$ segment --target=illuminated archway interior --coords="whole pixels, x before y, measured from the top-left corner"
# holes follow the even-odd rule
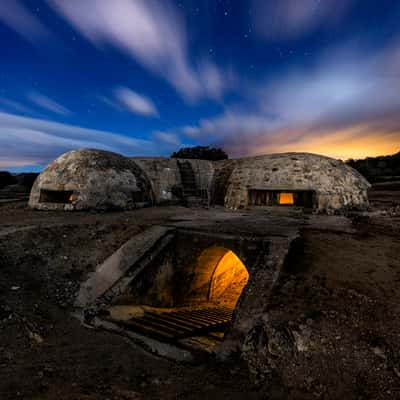
[[[243,289],[247,283],[249,278],[249,274],[245,266],[233,251],[220,246],[212,246],[202,252],[198,258],[194,273],[194,278],[191,284],[191,288],[185,301],[188,304],[192,304],[208,302],[225,306],[234,309]]]
[[[117,300],[108,310],[112,322],[120,324],[127,328],[145,335],[172,341],[191,338],[191,340],[206,340],[207,346],[223,338],[225,332],[231,321],[233,313],[241,294],[249,279],[249,274],[244,264],[233,251],[221,246],[210,246],[201,252],[190,261],[184,258],[180,260],[168,253],[157,262],[157,268],[145,271],[137,277],[126,292],[118,296]]]

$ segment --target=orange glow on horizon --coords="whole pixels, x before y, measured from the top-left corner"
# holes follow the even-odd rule
[[[356,126],[344,130],[333,132],[311,132],[303,136],[296,140],[292,140],[291,136],[295,136],[294,132],[281,132],[276,135],[270,144],[262,146],[255,146],[254,151],[251,151],[249,155],[291,152],[306,152],[324,155],[338,159],[345,160],[352,158],[355,159],[363,159],[367,157],[372,157],[396,154],[400,151],[400,132],[389,133],[369,133],[365,126]],[[363,133],[365,129],[368,133]]]

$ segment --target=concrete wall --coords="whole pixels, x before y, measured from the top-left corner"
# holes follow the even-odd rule
[[[169,158],[133,158],[132,159],[145,173],[151,183],[154,195],[154,204],[160,204],[170,202],[178,202],[182,200],[181,196],[182,186],[181,176],[179,171],[177,159]],[[205,160],[185,160],[191,163],[195,177],[198,189],[204,189],[211,193],[214,172],[213,163]]]

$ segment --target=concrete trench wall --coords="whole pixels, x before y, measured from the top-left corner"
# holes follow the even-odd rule
[[[75,303],[75,306],[82,309],[93,307],[99,302],[106,301],[110,301],[121,293],[121,292],[142,269],[146,267],[152,261],[155,254],[166,246],[172,238],[170,234],[173,229],[166,227],[158,226],[154,226],[133,237],[125,243],[115,252],[111,255],[101,264],[96,269],[81,286],[80,290]],[[124,279],[128,279],[128,283],[125,285]]]

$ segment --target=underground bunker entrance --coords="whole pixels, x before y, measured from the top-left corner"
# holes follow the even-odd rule
[[[108,303],[103,312],[102,318],[125,329],[162,342],[173,343],[181,347],[201,349],[209,351],[222,342],[226,333],[232,325],[236,308],[240,302],[241,296],[249,280],[249,272],[240,256],[248,258],[254,245],[248,247],[236,239],[189,232],[176,232],[166,246],[150,255],[151,261],[132,280],[127,277],[119,282],[119,287],[111,291],[114,295],[108,297]],[[240,255],[242,248],[247,250]]]
[[[278,190],[250,189],[248,194],[249,198],[249,206],[290,206],[301,207],[309,209],[315,208],[316,204],[316,196],[315,191],[311,190],[290,190],[292,189]]]

